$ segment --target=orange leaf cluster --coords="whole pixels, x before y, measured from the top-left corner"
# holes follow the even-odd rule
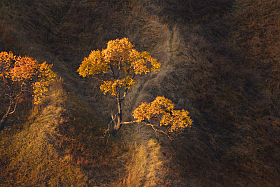
[[[8,96],[16,90],[20,90],[20,92],[29,91],[33,91],[34,101],[35,105],[39,103],[41,99],[45,95],[48,90],[48,85],[49,87],[50,82],[56,78],[56,74],[51,70],[52,66],[53,65],[49,65],[45,62],[40,64],[35,60],[29,57],[15,56],[12,52],[6,53],[8,52],[0,52],[0,76],[1,80],[7,87],[9,91]],[[18,84],[13,84],[10,82],[15,82]],[[29,87],[25,85],[33,85]],[[25,89],[22,89],[24,85]]]
[[[33,58],[27,57],[21,57],[19,56],[15,58],[15,61],[14,66],[10,71],[12,80],[15,81],[30,80],[36,73],[37,68],[38,70],[39,65],[37,61],[32,59]]]

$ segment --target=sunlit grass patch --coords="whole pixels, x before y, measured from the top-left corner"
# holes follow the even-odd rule
[[[152,186],[163,185],[163,180],[166,175],[166,171],[167,169],[165,165],[166,161],[161,151],[161,147],[154,133],[154,131],[145,125],[136,124],[128,127],[124,127],[123,131],[120,131],[126,143],[126,147],[128,152],[124,154],[124,159],[125,157],[127,161],[125,165],[126,172],[121,175],[119,179],[119,182],[114,185],[117,186]]]
[[[0,154],[1,162],[1,184],[15,186],[33,185],[48,186],[85,186],[89,184],[100,184],[104,182],[106,178],[110,178],[110,182],[116,180],[114,170],[119,167],[119,163],[113,160],[118,157],[122,149],[107,138],[102,137],[104,130],[101,124],[101,120],[74,95],[68,94],[62,89],[61,82],[55,82],[50,91],[50,95],[43,101],[41,105],[35,107],[32,114],[23,126],[22,130],[8,134],[1,132],[1,150]],[[100,173],[99,177],[94,174]],[[110,169],[107,172],[105,168]]]
[[[38,185],[47,186],[45,185],[55,186],[59,184],[77,183],[77,172],[74,172],[74,167],[66,165],[58,159],[63,153],[60,149],[59,144],[59,140],[57,137],[57,129],[60,123],[63,112],[63,103],[61,87],[59,87],[59,82],[58,85],[54,86],[55,90],[52,90],[52,95],[45,99],[49,101],[54,101],[43,105],[39,111],[35,109],[34,112],[38,112],[35,116],[31,117],[29,121],[27,121],[22,130],[2,141],[1,144],[5,145],[9,145],[7,150],[2,150],[1,155],[6,154],[5,162],[6,162],[2,169],[3,174],[1,176],[1,183],[8,185],[23,185],[27,184],[32,185]],[[65,180],[60,181],[61,176],[64,176]],[[51,96],[54,99],[50,99]]]

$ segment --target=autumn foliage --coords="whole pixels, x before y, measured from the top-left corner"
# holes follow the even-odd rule
[[[135,121],[139,123],[143,122],[147,122],[152,119],[156,118],[160,119],[160,126],[166,125],[171,125],[170,132],[173,132],[181,128],[185,128],[191,125],[192,124],[192,120],[190,119],[189,112],[183,109],[184,110],[174,110],[174,105],[171,100],[168,99],[162,96],[158,96],[153,102],[149,103],[142,103],[139,107],[134,110],[133,115],[134,118],[138,120]]]
[[[48,90],[49,83],[57,76],[51,69],[53,65],[49,65],[45,62],[40,64],[35,60],[29,57],[16,56],[11,52],[0,52],[0,95],[3,100],[8,101],[7,108],[6,112],[2,118],[0,124],[1,129],[3,124],[6,117],[14,112],[18,103],[19,103],[24,99],[32,99],[34,104],[40,104],[41,100],[45,95]]]
[[[103,74],[103,83],[100,87],[104,94],[108,93],[114,96],[120,93],[120,88],[128,89],[132,87],[136,82],[133,77],[138,74],[140,75],[149,73],[152,71],[160,71],[161,64],[155,59],[151,57],[149,53],[145,51],[141,53],[136,50],[133,45],[129,42],[128,38],[127,38],[113,40],[108,42],[107,47],[101,51],[97,50],[92,51],[88,57],[84,59],[78,70],[79,74],[84,77],[92,75]]]
[[[95,50],[90,53],[89,57],[85,58],[78,70],[79,74],[84,77],[95,75],[100,75],[101,79],[103,82],[100,87],[101,91],[105,94],[109,93],[117,98],[118,108],[117,121],[114,127],[113,134],[119,130],[122,124],[128,124],[136,122],[145,122],[145,119],[160,118],[160,125],[167,125],[171,124],[171,133],[179,128],[185,128],[192,123],[187,111],[183,110],[179,111],[174,109],[174,104],[169,100],[163,97],[157,97],[156,100],[149,104],[143,102],[134,112],[134,117],[138,121],[126,122],[122,122],[122,102],[125,97],[128,90],[136,84],[134,77],[137,75],[147,74],[147,73],[160,71],[161,67],[161,63],[157,62],[157,60],[151,57],[148,51],[138,52],[127,38],[126,38],[109,41],[106,48],[101,51]]]

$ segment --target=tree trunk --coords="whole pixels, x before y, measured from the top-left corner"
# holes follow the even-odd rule
[[[118,110],[117,119],[117,124],[116,122],[112,131],[112,135],[114,135],[118,132],[122,125],[122,108],[121,103],[122,101],[120,97],[120,95],[118,92],[117,97]]]
[[[0,130],[4,129],[4,124],[5,120],[9,114],[11,109],[11,104],[10,104],[5,115],[3,116],[0,122]]]

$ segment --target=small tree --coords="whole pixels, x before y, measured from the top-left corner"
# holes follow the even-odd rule
[[[168,99],[162,96],[158,96],[153,102],[149,103],[143,103],[139,106],[133,111],[133,117],[137,120],[134,122],[141,123],[145,123],[146,125],[150,125],[155,131],[159,131],[162,132],[167,135],[165,132],[157,129],[152,122],[152,120],[160,120],[159,122],[160,126],[166,126],[170,125],[170,132],[173,132],[178,130],[181,128],[185,128],[191,125],[192,124],[192,120],[190,119],[189,112],[183,109],[184,110],[174,110],[174,105],[171,100]]]
[[[34,104],[39,104],[42,98],[46,93],[51,80],[52,80],[57,76],[51,69],[52,65],[49,65],[45,62],[40,64],[35,60],[29,57],[14,56],[12,52],[0,52],[0,95],[2,100],[6,101],[6,112],[2,117],[0,123],[0,129],[2,129],[4,122],[8,115],[14,113],[18,104],[24,100],[24,99],[29,98],[33,100]],[[5,104],[1,105],[1,107],[5,108]]]
[[[114,122],[114,126],[112,134],[116,134],[123,124],[135,123],[137,121],[125,122],[122,121],[122,102],[124,99],[128,90],[135,85],[136,81],[134,79],[135,76],[149,73],[153,71],[154,72],[160,71],[162,65],[156,59],[152,58],[148,52],[144,51],[140,53],[134,47],[127,38],[113,40],[108,42],[107,47],[101,51],[97,50],[92,51],[89,56],[83,60],[78,70],[79,74],[84,77],[87,77],[93,75],[99,75],[99,76],[103,82],[100,87],[100,88],[104,94],[108,93],[115,97],[117,101],[118,109],[117,118],[117,122],[112,118]],[[139,108],[135,114],[135,117],[138,118],[137,122],[143,121],[140,114],[140,110]],[[150,117],[155,117],[155,114]]]

